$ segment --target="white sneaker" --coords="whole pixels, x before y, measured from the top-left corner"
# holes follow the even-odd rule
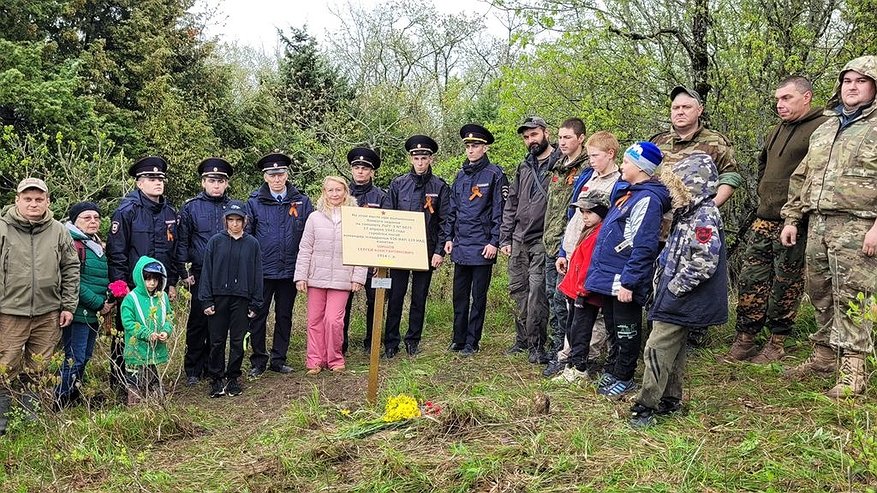
[[[569,380],[570,371],[575,369],[571,367],[566,367],[563,371],[552,378],[551,381],[557,383],[568,383],[572,380]]]
[[[568,368],[569,372],[564,372],[564,376],[569,383],[574,383],[578,381],[585,380],[589,380],[589,375],[587,371],[581,371],[574,367]]]

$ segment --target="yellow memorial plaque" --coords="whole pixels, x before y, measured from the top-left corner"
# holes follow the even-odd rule
[[[425,271],[429,269],[424,216],[422,212],[415,212],[359,207],[342,207],[342,256],[344,265],[351,265]]]

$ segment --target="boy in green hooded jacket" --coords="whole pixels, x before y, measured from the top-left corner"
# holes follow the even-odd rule
[[[132,275],[136,287],[122,300],[120,313],[126,341],[124,353],[125,364],[129,374],[128,399],[129,406],[135,404],[150,391],[161,392],[161,381],[155,365],[166,363],[168,359],[167,340],[173,329],[173,312],[165,289],[167,284],[167,272],[163,263],[144,255],[136,264]]]

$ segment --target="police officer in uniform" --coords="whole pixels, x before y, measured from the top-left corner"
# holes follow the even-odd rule
[[[177,213],[164,196],[168,164],[161,156],[149,156],[136,161],[127,171],[136,181],[136,189],[124,197],[112,216],[110,231],[107,241],[107,253],[110,282],[124,280],[132,290],[134,286],[132,274],[135,265],[142,256],[147,255],[159,261],[167,267],[167,288],[170,299],[174,300],[176,296],[176,284],[180,276],[180,266],[176,258]],[[117,334],[112,337],[110,383],[116,387],[125,380],[125,368],[123,354],[125,342],[118,309],[115,322]]]
[[[460,135],[465,145],[466,158],[451,187],[450,202],[450,211],[445,230],[445,252],[451,254],[454,265],[453,297],[454,315],[453,340],[449,348],[465,357],[473,356],[479,349],[485,314],[488,288],[498,249],[504,202],[508,192],[508,180],[502,169],[491,163],[486,153],[494,138],[488,130],[478,124],[467,124],[461,128]]]
[[[400,324],[410,276],[412,289],[408,329],[405,339],[406,354],[413,357],[418,353],[424,321],[426,301],[433,270],[439,268],[445,258],[443,229],[449,210],[449,187],[443,179],[433,175],[431,167],[439,145],[431,138],[423,135],[414,135],[407,140],[404,145],[412,165],[411,171],[394,179],[389,188],[389,199],[391,208],[404,211],[423,212],[425,220],[428,258],[430,269],[426,271],[415,271],[391,269],[392,287],[390,291],[384,343],[387,353],[398,351],[400,339]]]
[[[313,208],[311,201],[289,181],[289,168],[292,162],[290,157],[280,153],[271,153],[261,158],[255,165],[263,171],[264,184],[250,195],[247,204],[251,219],[246,226],[246,231],[258,240],[261,248],[263,267],[263,303],[250,324],[251,344],[252,348],[250,378],[257,378],[267,369],[280,373],[288,373],[293,370],[286,362],[292,326],[292,314],[296,291],[293,280],[296,260],[305,223]],[[266,321],[273,298],[275,306],[275,323],[270,360],[266,345]]]
[[[350,165],[353,182],[350,190],[360,207],[364,207],[388,209],[390,205],[388,196],[382,189],[374,185],[373,180],[376,170],[380,167],[381,159],[374,150],[364,147],[356,147],[348,152],[347,160]],[[371,346],[371,334],[374,315],[375,291],[371,286],[371,280],[374,274],[374,269],[369,269],[364,290],[366,297],[366,326],[363,350],[367,353]],[[346,353],[349,345],[348,333],[353,299],[352,294],[348,299],[345,315],[342,353]],[[385,350],[385,357],[392,358],[398,351],[397,347],[394,351],[389,348]]]
[[[184,364],[188,385],[194,385],[206,374],[209,351],[209,335],[204,308],[197,297],[207,242],[215,234],[225,230],[223,216],[230,199],[226,192],[233,169],[230,163],[220,158],[212,157],[204,160],[196,167],[201,179],[203,191],[185,203],[179,212],[176,258],[183,265],[190,263],[187,277],[183,280],[189,287],[192,297],[190,311],[186,326],[186,348]]]

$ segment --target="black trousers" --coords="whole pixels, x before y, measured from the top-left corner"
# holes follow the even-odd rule
[[[595,323],[601,307],[586,302],[583,297],[579,297],[574,300],[568,299],[570,310],[567,319],[566,337],[568,338],[570,346],[570,352],[569,363],[576,366],[580,370],[584,370],[588,361],[591,340]]]
[[[633,378],[641,348],[642,336],[642,306],[634,301],[627,303],[622,303],[614,296],[604,296],[603,306],[605,322],[610,344],[610,351],[605,368],[610,373],[619,380],[629,380]]]
[[[190,288],[191,295],[191,305],[186,327],[186,349],[184,359],[184,369],[187,377],[196,377],[201,378],[207,374],[207,362],[210,349],[209,341],[208,318],[203,311],[205,307],[198,298],[198,294],[201,272],[193,271],[195,282]]]
[[[403,310],[404,300],[407,293],[409,277],[411,277],[411,300],[410,304],[408,330],[405,337],[406,344],[420,344],[424,322],[427,296],[432,276],[432,270],[426,271],[393,270],[389,272],[392,282],[389,299],[384,341],[385,347],[390,348],[398,348],[400,343],[400,326]]]
[[[365,334],[363,342],[363,347],[369,349],[371,345],[371,334],[374,317],[375,303],[375,289],[371,288],[371,281],[374,275],[374,271],[370,268],[367,274],[366,283],[363,289],[366,297],[366,311]],[[351,293],[348,299],[345,311],[342,350],[342,354],[346,354],[349,347],[349,328],[353,301],[355,293]]]
[[[128,380],[128,376],[125,365],[124,356],[125,341],[124,328],[121,321],[120,306],[122,301],[119,301],[115,309],[114,318],[115,334],[111,336],[110,349],[110,373],[109,378],[111,387],[117,390],[125,388]]]
[[[468,345],[478,348],[482,333],[486,307],[488,289],[490,282],[493,264],[475,266],[454,264],[453,293],[454,316],[453,337],[453,343]]]
[[[266,369],[269,362],[269,357],[266,347],[266,322],[272,299],[274,300],[275,325],[269,363],[273,366],[280,366],[285,364],[289,345],[292,326],[292,313],[296,294],[296,290],[292,278],[285,279],[263,279],[263,305],[249,325],[250,341],[252,352],[250,359],[252,368]]]
[[[210,377],[215,380],[223,378],[235,379],[240,377],[244,351],[243,343],[248,324],[248,299],[238,296],[215,296],[214,301],[215,314],[207,318],[208,322],[210,341],[209,359],[207,371]],[[227,340],[229,341],[228,348],[228,364],[227,368],[225,357]]]

